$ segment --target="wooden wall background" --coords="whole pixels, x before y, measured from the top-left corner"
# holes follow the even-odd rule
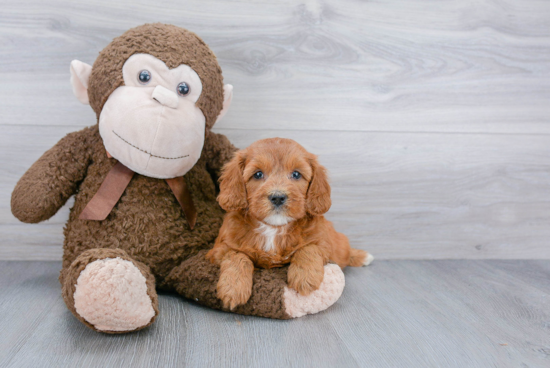
[[[550,258],[550,2],[533,0],[473,0],[457,1],[409,0],[365,1],[342,0],[226,1],[139,1],[3,0],[0,11],[0,259],[61,259],[62,227],[68,215],[68,205],[48,222],[38,225],[21,224],[11,215],[9,201],[15,182],[35,160],[65,134],[96,122],[91,109],[75,100],[69,84],[69,62],[76,58],[91,64],[104,46],[131,26],[158,21],[183,26],[199,34],[214,50],[224,71],[225,80],[236,87],[232,109],[216,128],[241,148],[260,138],[278,136],[293,138],[318,155],[331,172],[334,204],[328,216],[356,247],[367,249],[380,259],[503,258]]]

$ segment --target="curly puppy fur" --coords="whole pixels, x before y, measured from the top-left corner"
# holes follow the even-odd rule
[[[325,168],[319,164],[318,159],[293,140],[276,138],[258,141],[235,155],[234,159],[225,166],[221,179],[219,201],[222,207],[228,211],[214,247],[207,255],[212,262],[221,266],[221,273],[217,288],[218,297],[224,302],[224,306],[232,309],[247,302],[250,295],[253,267],[272,268],[290,264],[288,272],[288,285],[302,295],[308,295],[319,288],[324,278],[324,266],[329,260],[339,265],[342,269],[348,266],[360,267],[369,263],[372,258],[366,251],[351,248],[346,236],[335,231],[333,224],[322,216],[331,206],[330,189]]]
[[[155,288],[176,291],[186,297],[213,308],[224,309],[215,291],[220,269],[205,259],[205,251],[211,248],[222,224],[223,212],[216,200],[216,183],[223,165],[229,161],[236,149],[225,136],[209,131],[223,107],[223,78],[217,60],[205,43],[193,33],[178,27],[158,24],[149,24],[132,29],[117,38],[101,52],[93,67],[88,90],[90,103],[98,117],[105,102],[111,93],[123,83],[122,66],[127,58],[135,53],[150,53],[172,68],[184,63],[191,66],[199,75],[203,84],[203,93],[197,103],[206,117],[205,143],[200,159],[184,177],[198,212],[195,228],[190,230],[179,204],[165,181],[135,174],[119,201],[104,221],[79,220],[78,216],[97,191],[108,173],[117,161],[107,156],[97,125],[69,134],[41,157],[21,178],[14,189],[11,200],[12,213],[23,222],[36,223],[52,217],[71,196],[75,194],[75,202],[64,230],[63,268],[60,274],[64,300],[73,314],[89,327],[95,328],[76,312],[73,298],[75,285],[82,270],[93,260],[119,257],[136,265],[147,281],[147,290],[157,315],[158,311]],[[254,274],[254,285],[249,303],[236,309],[237,313],[284,319],[290,317],[285,311],[283,298],[287,269],[273,271],[267,270]]]

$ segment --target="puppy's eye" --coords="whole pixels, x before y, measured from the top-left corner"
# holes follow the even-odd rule
[[[292,179],[293,179],[297,180],[301,178],[302,176],[298,171],[294,171],[294,173],[293,171],[291,175]]]
[[[263,172],[259,171],[257,172],[252,176],[256,179],[262,179],[264,176]]]
[[[141,84],[148,84],[151,78],[151,73],[147,70],[142,70],[138,75],[138,79]]]
[[[183,96],[187,95],[190,91],[190,89],[189,85],[185,82],[182,82],[178,84],[177,89],[177,93],[182,96]]]

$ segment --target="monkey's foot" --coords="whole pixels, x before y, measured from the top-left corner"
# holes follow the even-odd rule
[[[338,300],[342,293],[345,285],[345,277],[340,267],[335,264],[326,264],[325,269],[324,278],[318,290],[313,291],[312,293],[306,296],[301,295],[293,289],[285,287],[283,296],[286,313],[292,318],[300,317],[309,314],[314,314],[324,310],[331,306]]]
[[[145,327],[151,323],[158,312],[156,306],[157,300],[155,291],[147,281],[141,270],[131,261],[120,257],[96,259],[86,265],[79,275],[74,286],[73,298],[75,315],[100,332],[118,333],[136,330]]]
[[[147,293],[146,280],[137,267],[131,262],[118,258],[97,260],[87,265],[78,278],[75,289],[74,298],[76,312],[99,331],[130,331],[147,325],[155,315],[151,299]]]

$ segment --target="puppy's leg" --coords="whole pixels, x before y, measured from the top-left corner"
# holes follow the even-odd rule
[[[349,265],[353,267],[357,267],[366,266],[370,264],[374,259],[374,257],[369,253],[363,250],[356,249],[352,248],[350,248],[350,261]]]
[[[375,259],[372,255],[363,250],[351,248],[348,238],[344,234],[336,232],[330,223],[329,231],[327,238],[331,245],[331,253],[330,260],[337,263],[343,270],[346,266],[359,267],[368,265]]]
[[[252,292],[253,276],[254,266],[251,260],[245,254],[234,251],[228,251],[223,258],[220,267],[220,275],[217,287],[217,297],[222,300],[224,307],[232,310],[239,305],[245,304],[249,299]]]
[[[308,245],[298,250],[292,257],[288,272],[288,285],[302,295],[308,295],[319,288],[323,280],[324,272],[324,257],[323,257],[320,249],[314,245]]]

